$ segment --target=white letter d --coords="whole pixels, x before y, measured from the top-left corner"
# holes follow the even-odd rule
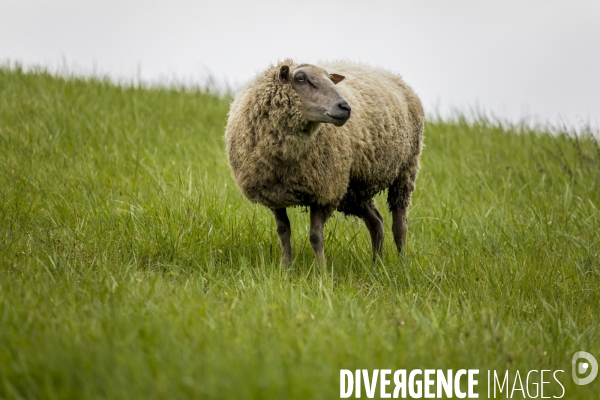
[[[340,398],[348,398],[352,395],[354,383],[353,380],[353,373],[349,370],[342,369],[340,372]],[[346,377],[348,379],[348,383],[346,386]]]

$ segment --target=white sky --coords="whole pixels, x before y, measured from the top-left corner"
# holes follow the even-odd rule
[[[364,61],[400,73],[421,97],[428,112],[438,110],[445,116],[452,108],[466,112],[477,108],[512,121],[527,117],[542,122],[565,122],[570,126],[580,127],[586,122],[600,127],[600,0],[505,0],[501,1],[371,0],[295,1],[249,0],[190,1],[112,0],[0,0],[0,60],[60,69],[65,61],[71,71],[105,73],[117,79],[165,82],[174,80],[200,83],[210,73],[220,81],[236,87],[273,62],[288,57],[304,62],[335,59]]]

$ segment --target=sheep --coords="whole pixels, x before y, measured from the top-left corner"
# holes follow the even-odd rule
[[[342,61],[317,65],[298,64],[291,60],[286,60],[266,69],[239,92],[231,105],[225,133],[226,151],[235,182],[249,200],[267,206],[273,212],[280,241],[284,268],[292,263],[291,226],[285,208],[293,206],[307,206],[310,210],[310,241],[318,267],[325,268],[323,228],[334,210],[363,218],[371,238],[373,261],[381,254],[384,234],[382,215],[374,205],[373,196],[388,188],[387,204],[392,214],[392,230],[397,251],[401,252],[405,246],[407,230],[407,212],[415,185],[423,142],[424,114],[421,102],[412,89],[398,76],[390,72],[362,64]]]

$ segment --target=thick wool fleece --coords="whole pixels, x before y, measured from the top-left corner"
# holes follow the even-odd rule
[[[338,62],[317,65],[328,72],[344,75],[345,79],[336,86],[352,108],[351,117],[345,125],[337,127],[330,124],[309,122],[302,115],[299,97],[289,84],[283,85],[278,78],[280,65],[293,65],[293,61],[288,60],[270,68],[260,74],[237,95],[231,107],[225,135],[228,156],[235,180],[247,198],[273,209],[299,205],[306,206],[317,204],[355,215],[380,191],[389,188],[388,203],[391,210],[408,207],[418,169],[421,150],[424,115],[420,100],[408,85],[398,76],[384,70],[354,63]]]

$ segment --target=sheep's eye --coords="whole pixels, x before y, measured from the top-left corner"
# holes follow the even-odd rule
[[[304,82],[305,80],[305,76],[304,74],[300,74],[296,77],[296,81],[299,82]]]
[[[298,79],[297,77],[297,81],[302,82],[305,80],[303,77],[299,77]]]

